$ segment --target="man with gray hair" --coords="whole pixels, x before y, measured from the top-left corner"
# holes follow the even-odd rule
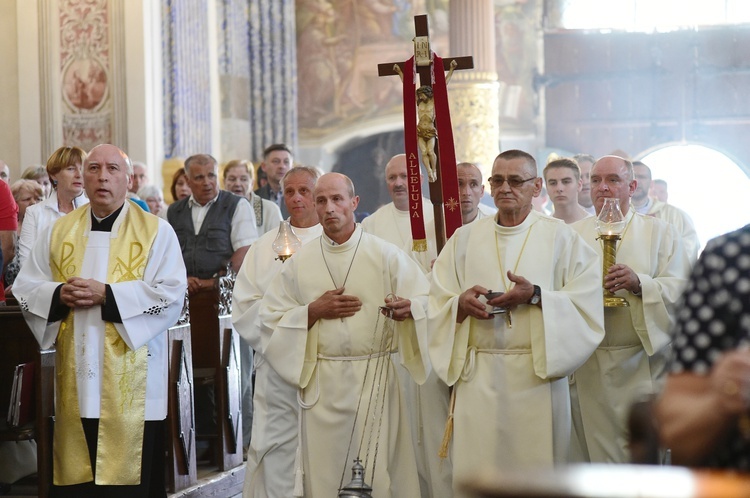
[[[452,446],[454,480],[468,479],[482,464],[503,468],[532,465],[544,467],[567,462],[570,438],[570,408],[567,376],[586,360],[603,336],[603,315],[598,302],[600,275],[596,255],[567,224],[537,212],[532,208],[532,199],[539,195],[542,185],[534,156],[522,150],[506,150],[495,158],[489,183],[498,212],[495,217],[482,219],[458,229],[448,241],[433,267],[428,313],[429,351],[433,369],[444,383],[452,386],[454,435]]]
[[[218,188],[218,163],[210,154],[197,154],[186,159],[184,169],[192,194],[169,206],[166,216],[179,238],[188,278],[191,318],[199,316],[206,306],[216,305],[220,299],[218,280],[225,272],[227,265],[234,271],[238,271],[250,245],[258,238],[255,216],[248,200]],[[242,394],[243,404],[242,422],[243,426],[243,446],[249,445],[249,431],[252,424],[252,385],[251,381],[252,359],[247,347],[242,347],[244,353],[241,357]],[[199,430],[213,431],[215,421],[212,414],[205,410],[197,410],[196,423]],[[201,399],[207,396],[207,404],[211,404],[213,386],[207,386],[195,394]]]
[[[192,195],[169,206],[167,216],[180,241],[188,275],[188,287],[191,295],[201,292],[216,290],[218,278],[224,270],[228,262],[236,272],[239,268],[249,247],[258,237],[254,213],[247,199],[218,189],[218,162],[209,154],[199,154],[188,157],[185,162],[186,176]]]
[[[272,368],[264,357],[264,349],[272,332],[261,328],[259,316],[261,300],[273,279],[282,268],[282,261],[272,247],[279,230],[272,230],[263,235],[248,251],[236,281],[233,294],[232,319],[235,328],[255,353],[255,392],[253,400],[254,419],[247,457],[247,465],[243,495],[247,498],[258,498],[270,496],[293,497],[295,466],[295,456],[298,445],[298,428],[299,408],[296,385],[287,382]],[[315,206],[313,194],[317,180],[320,175],[317,169],[306,166],[296,166],[289,170],[281,180],[281,189],[287,209],[290,214],[289,222],[295,234],[304,245],[320,236],[322,232]]]

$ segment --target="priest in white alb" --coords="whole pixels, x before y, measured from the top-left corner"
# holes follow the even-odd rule
[[[498,214],[458,229],[447,243],[433,267],[428,315],[429,351],[433,368],[444,382],[452,386],[455,399],[453,415],[453,462],[454,482],[460,482],[484,466],[507,468],[523,466],[551,466],[568,460],[571,419],[567,376],[585,361],[603,337],[600,264],[596,255],[573,230],[562,222],[534,211],[531,199],[539,194],[542,185],[533,157],[524,151],[510,150],[502,153],[494,161],[490,183]]]
[[[399,374],[403,377],[411,422],[413,445],[415,450],[422,498],[450,498],[452,494],[452,468],[450,459],[440,460],[439,453],[449,406],[449,388],[429,369],[429,358],[425,347],[423,354],[427,375],[425,383],[421,385],[416,384],[405,369],[399,368]],[[409,210],[409,197],[415,193],[410,192],[407,170],[407,159],[405,154],[399,154],[392,157],[386,165],[385,172],[386,185],[393,202],[382,207],[362,222],[362,226],[365,231],[399,246],[417,262],[428,278],[436,252],[434,216],[431,203],[423,197],[423,214],[427,239],[427,251],[414,252]],[[468,188],[462,188],[459,174],[459,189],[462,202]],[[413,162],[419,167],[419,161],[414,157]],[[474,206],[474,216],[478,215]]]
[[[666,362],[670,348],[674,306],[680,298],[690,272],[691,259],[676,227],[654,217],[636,213],[630,201],[637,187],[632,164],[628,160],[615,156],[606,156],[598,159],[591,171],[591,196],[598,215],[606,198],[619,199],[620,209],[625,217],[625,226],[616,250],[616,263],[606,271],[604,287],[627,300],[629,307],[608,307],[604,310],[605,338],[592,356],[571,378],[571,392],[574,423],[574,459],[587,462],[625,463],[630,461],[627,445],[627,417],[631,405],[659,391],[666,375]],[[571,225],[600,256],[602,250],[596,226],[597,217],[590,217]]]
[[[458,189],[463,225],[467,225],[475,221],[488,217],[493,217],[497,210],[481,203],[485,190],[484,183],[481,171],[476,164],[468,162],[461,162],[456,165],[457,173]]]
[[[270,285],[262,301],[260,313],[262,324],[272,332],[264,351],[265,358],[283,379],[300,387],[302,461],[304,473],[304,496],[335,496],[342,485],[350,482],[353,459],[360,456],[365,467],[365,480],[373,485],[375,498],[419,496],[419,486],[403,387],[394,363],[400,360],[419,384],[425,381],[425,372],[418,337],[417,329],[426,326],[427,281],[416,263],[395,246],[367,233],[355,222],[354,213],[359,200],[349,177],[336,173],[329,173],[319,178],[314,195],[317,212],[324,231],[323,235],[305,245],[285,263]],[[383,313],[391,313],[394,321],[386,321]]]
[[[298,414],[297,385],[286,381],[269,365],[264,356],[264,349],[272,331],[262,334],[259,313],[261,300],[273,279],[282,268],[283,263],[272,247],[279,231],[273,230],[268,232],[251,246],[238,273],[233,292],[232,319],[235,328],[254,350],[255,380],[253,404],[254,414],[243,492],[244,498],[261,498],[272,497],[285,498],[293,496],[295,480],[295,458],[298,447]],[[281,181],[281,189],[292,229],[303,245],[319,237],[322,231],[315,208],[313,193],[319,173],[314,167],[296,166],[288,171]]]
[[[399,247],[412,257],[422,268],[425,273],[430,272],[432,263],[437,255],[435,235],[433,206],[429,199],[422,197],[423,217],[426,234],[427,246],[427,251],[413,251],[413,244],[409,206],[410,195],[415,195],[410,190],[407,172],[407,160],[405,154],[399,154],[392,157],[385,166],[385,180],[392,202],[381,207],[362,221],[362,228],[367,232],[375,235]]]
[[[29,326],[43,349],[56,345],[55,426],[53,445],[53,496],[97,497],[165,496],[163,431],[168,397],[167,329],[176,323],[184,302],[187,279],[177,237],[166,221],[145,212],[126,198],[132,175],[132,164],[123,151],[110,144],[94,147],[84,162],[84,187],[90,202],[59,219],[35,244],[13,287]]]

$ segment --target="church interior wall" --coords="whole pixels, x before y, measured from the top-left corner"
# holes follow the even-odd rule
[[[620,149],[635,157],[663,144],[676,143],[697,143],[716,149],[735,159],[749,173],[750,144],[744,139],[750,131],[750,105],[745,97],[750,84],[750,59],[745,48],[750,40],[750,27],[734,26],[682,30],[663,33],[586,33],[579,31],[550,32],[545,35],[546,136],[548,146],[588,152],[598,156]]]
[[[19,103],[19,86],[24,82],[19,76],[18,62],[19,58],[16,0],[0,0],[0,53],[0,94],[2,98],[2,127],[3,131],[0,135],[0,149],[2,157],[10,167],[11,178],[18,178],[20,174],[21,151],[19,146],[21,115]]]
[[[378,10],[369,2],[301,0],[191,0],[187,2],[98,0],[91,4],[107,13],[97,19],[108,32],[106,42],[96,53],[82,54],[83,39],[60,40],[60,32],[76,3],[69,0],[39,1],[1,0],[0,89],[3,93],[5,131],[0,138],[0,156],[9,163],[16,179],[25,165],[42,162],[61,143],[88,145],[108,138],[125,146],[134,159],[148,162],[156,179],[164,159],[201,151],[213,152],[221,162],[241,156],[259,162],[263,146],[278,140],[293,144],[300,162],[321,166],[325,171],[341,167],[342,154],[369,142],[376,148],[379,136],[401,128],[401,86],[397,77],[377,78],[377,63],[404,60],[412,53],[413,15],[428,11],[433,49],[448,55],[448,0],[393,2],[391,10]],[[743,49],[750,40],[750,28],[743,26],[694,29],[651,34],[562,30],[544,25],[543,0],[495,0],[496,57],[500,96],[500,146],[538,152],[547,148],[604,154],[620,148],[635,157],[664,143],[698,142],[726,153],[747,168],[750,107],[745,98],[750,58]],[[96,74],[105,75],[106,91],[98,102],[73,102],[68,92],[76,68],[93,74],[89,87],[97,86]],[[369,151],[365,164],[380,151]],[[205,24],[203,32],[194,28],[198,22]]]

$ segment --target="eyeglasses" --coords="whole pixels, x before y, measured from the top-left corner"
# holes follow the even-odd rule
[[[536,179],[538,177],[527,178],[529,179],[511,178],[506,179],[502,177],[497,176],[493,176],[487,179],[492,189],[493,188],[500,188],[507,181],[508,185],[512,188],[520,188],[524,184],[528,182]]]

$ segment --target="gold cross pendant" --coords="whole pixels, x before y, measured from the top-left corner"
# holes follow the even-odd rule
[[[512,316],[511,312],[508,308],[506,311],[502,313],[504,315],[507,326],[508,329],[512,328]]]

